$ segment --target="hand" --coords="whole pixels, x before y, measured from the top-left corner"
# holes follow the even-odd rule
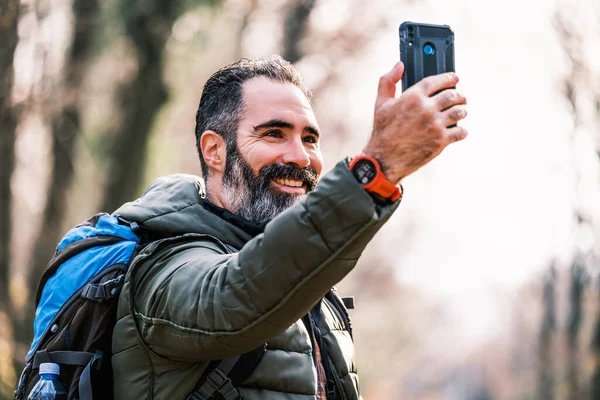
[[[395,97],[396,85],[402,78],[404,66],[400,61],[393,69],[380,78],[376,103],[373,132],[369,142],[363,152],[378,159],[388,180],[395,183],[422,167],[438,155],[450,144],[464,139],[468,134],[464,127],[449,127],[466,117],[466,99],[454,89],[458,81],[458,76],[453,73],[446,73],[425,78],[408,89],[397,98]]]

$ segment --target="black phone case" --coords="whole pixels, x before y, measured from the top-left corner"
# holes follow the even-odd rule
[[[405,66],[405,70],[402,82],[403,90],[407,89],[425,77],[446,72],[455,72],[454,41],[454,33],[448,25],[437,25],[409,22],[408,21],[401,24],[399,28],[400,42],[400,57]],[[432,46],[434,50],[432,54],[428,54],[430,49],[426,45]]]

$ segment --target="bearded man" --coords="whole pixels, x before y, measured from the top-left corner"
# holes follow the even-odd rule
[[[322,178],[321,134],[310,104],[310,95],[296,69],[278,56],[263,60],[243,60],[216,71],[205,84],[196,118],[196,140],[205,186],[193,175],[166,176],[153,183],[141,198],[120,208],[115,213],[163,235],[144,248],[133,262],[120,297],[117,323],[114,331],[112,364],[116,399],[182,399],[235,398],[271,400],[288,399],[360,399],[351,326],[345,306],[332,288],[353,269],[364,248],[399,205],[402,192],[400,181],[438,155],[446,146],[467,136],[464,128],[454,125],[466,116],[465,99],[454,88],[459,78],[453,73],[426,78],[396,98],[396,85],[404,74],[401,62],[380,79],[372,134],[361,155],[342,160]]]

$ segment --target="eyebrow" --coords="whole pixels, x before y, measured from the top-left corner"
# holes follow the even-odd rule
[[[272,119],[264,123],[254,126],[253,129],[256,132],[264,129],[273,128],[294,129],[294,125],[288,122],[278,119]],[[320,138],[320,132],[315,126],[307,125],[304,129],[304,131],[316,136]]]

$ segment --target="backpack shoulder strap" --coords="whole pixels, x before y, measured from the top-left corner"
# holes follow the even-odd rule
[[[207,400],[212,398],[217,392],[226,400],[232,400],[241,399],[241,396],[235,387],[245,380],[252,372],[256,367],[262,358],[266,350],[266,343],[249,352],[241,355],[236,355],[221,361],[216,361],[217,365],[215,367],[214,362],[210,364],[200,380],[197,389],[188,396],[186,400]]]

